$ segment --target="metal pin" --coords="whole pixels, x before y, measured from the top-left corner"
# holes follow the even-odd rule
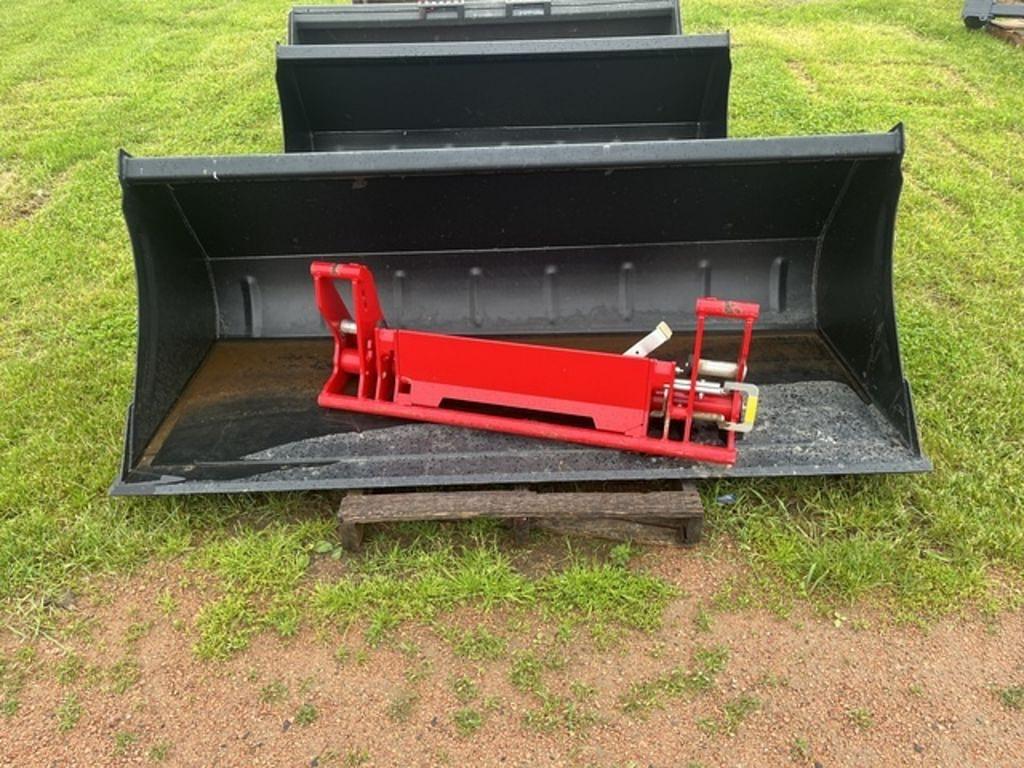
[[[663,320],[656,328],[629,348],[623,355],[628,356],[645,357],[655,350],[670,339],[672,335],[672,330]]]

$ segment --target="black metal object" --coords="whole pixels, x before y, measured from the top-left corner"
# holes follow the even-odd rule
[[[1024,19],[1024,3],[999,3],[992,0],[965,0],[962,12],[962,18],[966,26],[971,29],[980,29],[998,18],[1015,18]]]
[[[139,293],[139,348],[134,402],[129,412],[123,470],[111,492],[121,495],[470,485],[923,471],[930,465],[920,452],[908,388],[901,372],[891,282],[893,228],[901,182],[902,130],[885,134],[742,140],[711,140],[353,152],[264,156],[121,159],[124,211],[135,254]],[[319,322],[308,269],[313,258],[366,262],[377,277],[386,316],[397,326],[532,340],[619,351],[663,319],[677,330],[667,359],[687,348],[695,297],[707,294],[760,302],[763,308],[748,377],[762,386],[760,426],[744,440],[738,464],[731,469],[428,424],[411,424],[318,408],[315,398],[331,367],[332,344]],[[730,340],[713,334],[707,352]]]
[[[484,40],[663,35],[681,34],[679,3],[675,0],[480,0],[476,2],[443,2],[404,3],[395,5],[309,6],[296,7],[290,12],[288,41],[292,44],[323,44],[387,42],[440,42]]]
[[[725,137],[730,70],[728,35],[679,37],[615,38],[577,40],[323,46],[281,46],[277,52],[277,73],[286,151],[325,151],[368,148],[491,145],[529,143],[708,138]]]

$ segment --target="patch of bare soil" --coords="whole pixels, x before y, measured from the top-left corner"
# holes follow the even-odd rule
[[[15,714],[0,718],[0,764],[7,766],[106,766],[148,764],[192,766],[762,766],[771,765],[842,766],[1019,766],[1024,758],[1024,713],[1003,703],[997,691],[1024,683],[1024,617],[1012,613],[994,625],[948,620],[926,629],[855,619],[831,621],[805,613],[784,619],[763,610],[706,613],[712,595],[738,573],[735,564],[709,561],[697,552],[665,551],[646,556],[646,564],[687,591],[669,607],[664,627],[654,634],[591,635],[584,626],[566,643],[555,638],[554,626],[535,616],[465,611],[442,621],[456,633],[482,624],[509,643],[490,658],[460,656],[451,635],[436,627],[406,626],[381,648],[366,648],[360,631],[304,629],[290,641],[263,633],[248,650],[225,662],[199,662],[193,654],[194,619],[202,598],[182,570],[163,566],[129,579],[107,582],[104,590],[68,611],[79,630],[57,644],[41,641]],[[695,652],[725,647],[729,658],[707,686],[640,683],[672,680],[672,669],[694,670]],[[542,660],[532,692],[514,684],[509,672],[528,649]],[[10,659],[18,647],[9,636],[0,651]],[[77,670],[66,660],[69,649],[82,658]]]
[[[46,203],[50,196],[50,191],[43,189],[29,189],[21,180],[15,172],[0,168],[0,226],[8,226],[21,219],[29,218]]]

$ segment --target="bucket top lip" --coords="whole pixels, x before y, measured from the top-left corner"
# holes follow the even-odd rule
[[[708,51],[729,53],[730,35],[726,34],[619,36],[588,38],[526,39],[505,40],[395,43],[277,44],[276,55],[278,64],[294,62],[332,60],[447,58],[469,56],[486,56],[490,58],[511,55],[556,56],[593,53],[598,54],[637,52],[695,52]]]
[[[814,163],[843,162],[889,158],[899,163],[904,153],[904,132],[901,124],[888,132],[760,138],[638,141],[632,142],[367,150],[327,152],[221,156],[133,157],[122,149],[119,158],[119,176],[123,184],[183,183],[188,182],[214,183],[243,179],[288,180],[381,176],[505,172],[545,170],[620,169],[640,167],[698,166],[711,164]]]
[[[419,13],[418,5],[406,3],[404,4],[382,5],[375,7],[371,5],[297,5],[292,7],[291,12],[296,14],[311,13],[342,16],[361,15],[372,15],[376,13]],[[632,11],[636,7],[674,10],[678,4],[673,0],[552,0],[548,3],[553,11],[568,8],[620,9]],[[505,10],[508,4],[507,0],[471,0],[463,4],[467,10],[484,9],[496,9]]]

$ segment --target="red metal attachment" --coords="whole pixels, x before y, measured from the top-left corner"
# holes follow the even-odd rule
[[[753,326],[760,310],[757,304],[702,298],[696,302],[696,332],[692,357],[686,368],[644,356],[672,332],[664,325],[622,355],[386,328],[372,274],[365,265],[314,262],[311,267],[317,305],[335,340],[333,371],[317,400],[324,407],[529,436],[727,465],[736,462],[735,433],[749,431],[756,415],[757,388],[744,382]],[[743,333],[736,363],[705,360],[701,356],[706,320],[713,317],[743,322]],[[694,422],[707,422],[719,427],[710,440],[698,441]],[[351,314],[336,289],[335,281],[351,282]]]

